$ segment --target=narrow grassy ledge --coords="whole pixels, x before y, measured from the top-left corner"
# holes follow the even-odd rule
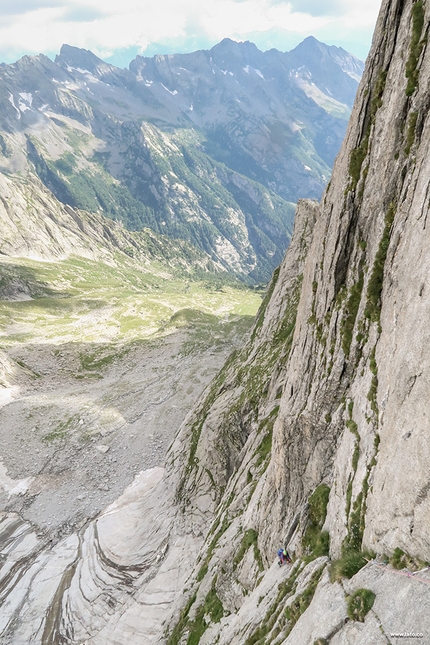
[[[361,529],[361,535],[363,535],[365,526],[365,519],[367,507],[367,498],[369,490],[369,480],[372,470],[376,466],[379,448],[380,440],[379,434],[377,434],[374,439],[374,448],[375,452],[370,462],[367,466],[366,471],[366,475],[363,482],[362,492],[363,496],[360,521]]]
[[[376,360],[376,351],[374,346],[370,355],[369,360],[369,364],[372,375],[372,378],[370,388],[367,397],[370,403],[371,408],[375,416],[376,421],[378,421],[379,412],[379,408],[377,402],[378,376],[378,372]]]
[[[407,132],[405,150],[405,155],[409,155],[411,149],[414,143],[416,134],[416,127],[418,116],[418,112],[411,112],[409,116]]]
[[[376,466],[380,440],[379,435],[376,435],[374,441],[374,453],[372,458],[366,469],[366,474],[363,482],[362,489],[355,499],[351,514],[350,512],[352,493],[352,480],[348,483],[347,498],[347,507],[348,533],[343,542],[342,547],[342,557],[338,560],[332,563],[331,570],[331,577],[332,581],[339,580],[343,577],[351,578],[360,569],[366,564],[368,560],[374,557],[374,553],[361,551],[365,526],[365,520],[367,504],[367,498],[369,487],[369,480],[372,469]]]
[[[360,145],[351,151],[349,166],[350,183],[348,189],[355,191],[361,176],[363,163],[369,151],[370,137],[371,128],[375,121],[377,111],[382,105],[382,99],[385,88],[387,73],[385,70],[381,70],[374,85],[372,92],[372,98],[370,102],[370,108],[364,128]]]
[[[346,497],[346,515],[348,522],[348,533],[343,542],[342,549],[342,558],[332,564],[332,579],[339,579],[342,577],[350,577],[362,567],[366,564],[367,560],[373,557],[373,554],[361,551],[364,531],[365,529],[365,520],[367,504],[367,498],[369,487],[369,478],[372,470],[377,462],[377,456],[379,445],[379,435],[376,435],[374,442],[375,452],[371,462],[367,465],[366,472],[361,492],[356,496],[351,513],[352,484],[353,480],[349,481]],[[354,462],[358,444],[356,444],[356,449],[353,456],[353,464]],[[358,452],[357,454],[356,465],[358,462]]]
[[[406,91],[406,96],[412,96],[418,84],[419,74],[418,63],[424,46],[426,42],[424,39],[421,39],[424,23],[425,14],[424,13],[424,5],[423,0],[419,0],[413,4],[411,13],[412,27],[412,34],[409,53],[409,57],[406,66],[406,77],[408,80]]]
[[[375,259],[371,275],[368,283],[366,304],[364,314],[370,321],[380,323],[381,297],[385,263],[387,256],[393,222],[397,210],[397,206],[395,202],[391,202],[385,218],[385,224],[383,233]]]
[[[344,315],[341,326],[342,340],[342,346],[345,356],[349,355],[352,339],[353,331],[355,324],[361,299],[364,281],[364,276],[363,271],[360,271],[358,281],[351,287],[348,299],[345,306]]]
[[[195,603],[196,599],[196,594],[193,594],[181,612],[179,619],[167,641],[167,645],[178,645],[181,639],[182,634],[186,627],[188,622],[188,617],[191,607]]]
[[[216,532],[208,547],[204,561],[197,575],[197,581],[200,582],[204,578],[208,571],[209,563],[218,542],[221,537],[229,527],[231,523],[226,513],[223,519],[221,526]]]
[[[305,532],[302,539],[302,549],[305,554],[305,558],[310,560],[323,555],[328,555],[329,551],[329,535],[327,531],[321,531],[326,518],[330,489],[327,485],[322,484],[315,489],[308,501],[309,509],[309,517]]]
[[[177,645],[184,642],[184,636],[188,631],[187,645],[198,645],[202,636],[209,626],[204,617],[210,617],[211,623],[219,623],[224,614],[223,606],[215,590],[216,578],[214,578],[211,588],[206,597],[203,604],[197,609],[194,620],[190,621],[189,616],[190,609],[196,600],[196,593],[192,596],[185,607],[182,611],[179,620],[167,641],[167,645]]]
[[[265,315],[266,310],[269,302],[272,296],[278,280],[280,271],[280,267],[277,267],[273,273],[272,278],[270,282],[266,293],[263,300],[257,313],[254,328],[251,337],[251,342],[253,341],[258,331],[261,327],[263,323]]]
[[[239,548],[233,561],[233,569],[236,569],[239,564],[248,550],[253,547],[254,558],[257,564],[260,571],[264,571],[264,567],[262,559],[261,554],[258,547],[258,533],[253,529],[248,529],[243,536],[241,544]]]
[[[369,144],[370,132],[365,135],[360,146],[359,146],[352,150],[350,158],[349,169],[349,173],[351,180],[349,188],[351,190],[355,190],[360,179],[361,173],[361,169],[368,152]]]
[[[361,491],[357,496],[354,502],[348,521],[348,534],[344,542],[344,546],[345,550],[349,551],[360,552],[364,529],[364,518],[362,513],[363,501],[363,492]]]
[[[202,636],[209,626],[205,619],[206,616],[209,616],[212,623],[219,623],[224,614],[223,606],[216,592],[215,588],[216,578],[215,578],[203,604],[199,608],[196,613],[194,620],[187,625],[187,629],[189,629],[189,633],[187,641],[187,645],[198,645]]]
[[[356,439],[354,447],[354,451],[352,457],[352,462],[351,462],[353,474],[348,484],[346,496],[346,517],[348,522],[351,508],[352,491],[353,483],[357,469],[359,457],[360,457],[360,436],[356,422],[352,419],[353,405],[353,401],[351,400],[348,405],[348,413],[350,418],[346,422],[346,426],[355,437]]]
[[[273,429],[273,423],[269,430],[265,435],[263,439],[259,445],[256,451],[257,460],[255,464],[256,468],[259,468],[266,460],[268,456],[271,452],[272,445]]]

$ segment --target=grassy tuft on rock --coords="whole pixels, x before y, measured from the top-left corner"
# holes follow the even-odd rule
[[[372,607],[376,597],[374,593],[367,589],[359,589],[349,598],[347,607],[348,617],[352,620],[360,622],[364,622],[366,616]]]
[[[358,571],[364,567],[373,556],[373,553],[357,551],[349,550],[351,551],[345,551],[341,558],[332,562],[330,570],[330,576],[331,582],[339,581],[343,578],[351,579]]]
[[[330,492],[330,488],[324,484],[320,484],[309,498],[309,517],[306,529],[302,539],[302,548],[305,554],[312,559],[324,555],[328,555],[329,551],[329,533],[326,531],[322,531],[322,527],[325,521],[327,510],[327,506]]]

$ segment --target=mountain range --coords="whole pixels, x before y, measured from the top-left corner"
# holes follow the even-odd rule
[[[15,64],[0,66],[0,170],[13,180],[14,175],[26,176],[28,185],[35,174],[62,204],[120,220],[131,230],[151,229],[156,233],[185,240],[208,254],[219,270],[230,271],[252,281],[266,281],[280,261],[291,236],[295,203],[299,197],[319,198],[328,179],[333,162],[341,144],[363,64],[342,49],[325,45],[310,37],[290,53],[262,52],[249,42],[239,43],[226,39],[208,51],[144,58],[139,56],[122,70],[106,63],[88,51],[64,45],[54,62],[43,55],[22,58]]]

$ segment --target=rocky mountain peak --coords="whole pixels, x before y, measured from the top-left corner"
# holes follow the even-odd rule
[[[9,71],[9,77],[12,77],[15,73],[24,74],[30,70],[34,73],[41,73],[39,72],[52,73],[56,68],[55,64],[50,58],[43,54],[31,56],[27,55],[24,56],[14,63],[3,67],[4,71]]]
[[[90,51],[85,49],[74,47],[67,44],[63,44],[60,50],[60,54],[56,56],[55,63],[60,66],[67,69],[72,68],[76,70],[83,70],[88,72],[97,76],[102,76],[108,72],[112,72],[116,68],[102,60]]]
[[[360,80],[364,69],[364,63],[341,48],[327,45],[310,36],[290,52],[285,55],[293,74],[305,82],[311,82],[321,91],[332,96],[347,105],[351,105],[355,97],[355,83]]]
[[[218,44],[211,48],[210,53],[214,60],[233,60],[237,59],[250,61],[255,60],[261,60],[262,53],[256,46],[256,45],[248,41],[236,41],[229,38],[225,38]]]

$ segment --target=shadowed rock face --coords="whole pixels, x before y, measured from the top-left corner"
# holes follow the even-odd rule
[[[0,170],[9,173],[35,173],[61,203],[121,221],[132,231],[148,227],[156,232],[188,241],[225,268],[256,282],[267,282],[273,270],[281,261],[290,240],[296,200],[300,197],[320,197],[343,138],[352,103],[352,96],[362,64],[348,53],[315,42],[330,64],[323,73],[310,54],[314,42],[289,54],[259,51],[254,45],[225,40],[209,51],[199,51],[192,54],[135,59],[128,70],[121,70],[101,61],[91,52],[64,45],[54,63],[44,56],[27,57],[0,69]]]
[[[80,537],[84,546],[77,557],[76,539],[56,546],[55,556],[77,569],[40,596],[40,605],[28,597],[15,615],[42,607],[67,643],[125,643],[133,629],[142,643],[254,644],[312,645],[318,641],[337,645],[391,642],[398,633],[430,634],[429,560],[428,385],[430,370],[428,347],[428,189],[430,141],[427,87],[430,76],[430,54],[427,48],[430,8],[427,1],[384,0],[371,52],[343,146],[322,203],[299,202],[292,243],[272,281],[246,346],[232,355],[183,424],[169,452],[165,473],[149,472]],[[4,530],[9,545],[5,560],[8,567],[18,558],[20,524],[11,516]],[[285,544],[296,559],[293,565],[279,568],[274,559],[280,544]],[[125,570],[133,575],[137,588],[124,593]],[[58,587],[66,590],[59,611],[54,596]],[[16,634],[25,629],[19,620],[11,623]],[[113,598],[101,611],[103,592]],[[33,642],[44,642],[33,627]]]

